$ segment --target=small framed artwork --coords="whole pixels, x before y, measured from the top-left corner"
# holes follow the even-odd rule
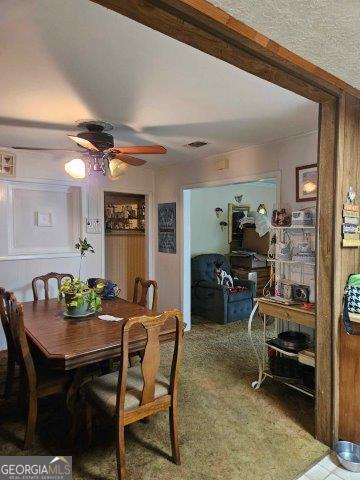
[[[52,214],[51,212],[36,212],[36,226],[41,227],[53,227]]]
[[[0,176],[7,176],[11,177],[15,176],[15,155],[8,153],[4,152],[0,152]]]
[[[298,167],[296,167],[296,201],[299,202],[316,201],[317,197],[318,181],[318,171],[317,164],[311,164]]]
[[[173,203],[166,203],[158,204],[158,251],[162,253],[167,253],[176,254],[176,202]]]

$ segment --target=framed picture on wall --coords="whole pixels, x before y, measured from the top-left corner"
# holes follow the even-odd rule
[[[317,164],[312,164],[296,167],[296,201],[299,202],[316,201],[317,197],[318,173]]]
[[[145,199],[144,195],[133,195],[114,192],[105,192],[104,203],[104,208],[105,230],[106,234],[111,234],[128,235],[130,234],[145,235]]]
[[[169,253],[176,254],[176,203],[163,203],[158,205],[158,251],[162,253]]]

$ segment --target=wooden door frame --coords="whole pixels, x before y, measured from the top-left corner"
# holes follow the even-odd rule
[[[335,266],[341,254],[337,232],[340,208],[343,200],[340,194],[339,182],[342,176],[339,167],[342,150],[339,132],[343,132],[345,123],[340,107],[344,95],[360,98],[360,91],[277,44],[205,0],[90,0],[96,3],[130,18],[140,23],[270,82],[311,100],[319,104],[319,139],[318,158],[319,178],[317,246],[317,302],[316,313],[317,319],[316,342],[317,351],[316,388],[316,438],[329,445],[337,438],[338,420],[337,392],[339,383],[337,365],[338,322],[341,299],[339,286],[335,280]]]

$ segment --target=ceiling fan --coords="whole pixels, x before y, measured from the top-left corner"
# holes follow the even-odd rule
[[[99,172],[106,176],[106,166],[109,170],[110,178],[115,179],[119,178],[125,171],[128,165],[135,166],[139,166],[143,165],[147,162],[132,155],[159,154],[165,154],[167,151],[165,147],[159,145],[137,146],[114,146],[114,139],[112,135],[106,132],[113,130],[113,125],[107,122],[95,120],[81,120],[77,122],[77,127],[83,131],[75,135],[66,135],[79,146],[86,150],[88,155],[89,169],[89,174]],[[67,173],[75,178],[84,178],[86,174],[85,162],[81,159],[77,158],[66,163],[65,170]],[[77,150],[49,148],[12,147],[10,148],[25,150],[51,150],[55,151],[59,150],[80,152]]]

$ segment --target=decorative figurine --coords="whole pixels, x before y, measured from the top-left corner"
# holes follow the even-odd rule
[[[348,191],[347,196],[346,202],[352,205],[356,204],[355,203],[356,194],[352,187],[350,186]]]

